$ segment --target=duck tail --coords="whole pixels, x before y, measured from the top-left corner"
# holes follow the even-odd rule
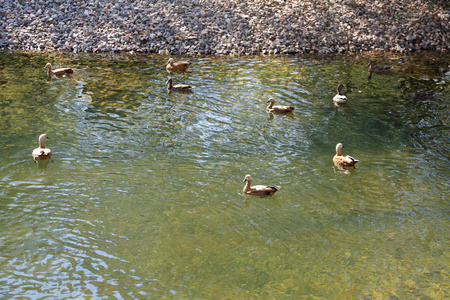
[[[359,162],[359,160],[354,158],[350,156],[347,157],[350,159],[355,163]]]

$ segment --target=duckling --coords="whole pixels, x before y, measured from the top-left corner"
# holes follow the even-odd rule
[[[344,170],[346,166],[347,166],[351,167],[352,165],[355,169],[355,165],[358,161],[358,160],[348,155],[345,156],[341,154],[341,149],[343,148],[343,144],[342,143],[338,143],[336,146],[336,154],[333,158],[333,161],[336,167],[342,167]]]
[[[53,70],[52,69],[52,65],[49,63],[47,63],[45,67],[47,70],[48,75],[51,76],[51,74],[53,74],[59,76],[66,74],[68,74],[73,73],[73,69],[69,68],[61,68]]]
[[[339,84],[337,88],[337,94],[333,97],[333,101],[335,105],[344,104],[345,104],[349,101],[348,100],[346,96],[342,94],[342,89],[345,87],[341,84]]]
[[[430,99],[434,97],[435,95],[435,93],[433,92],[424,92],[420,91],[416,88],[415,88],[412,93],[411,97],[414,99],[419,99],[423,100],[426,99]]]
[[[270,103],[266,108],[266,112],[269,113],[286,113],[291,112],[296,109],[296,107],[290,106],[286,106],[280,105],[274,106],[275,100],[272,98],[271,98],[265,103]]]
[[[50,149],[45,146],[44,141],[50,138],[45,134],[41,134],[39,137],[39,147],[34,149],[32,153],[32,156],[35,162],[38,163],[38,160],[49,159],[53,162],[52,158],[51,160],[51,155],[52,153]]]
[[[166,87],[169,92],[172,91],[189,91],[191,90],[196,87],[194,86],[182,84],[173,85],[172,82],[172,78],[170,77],[168,77],[168,79],[166,83]]]
[[[391,66],[376,66],[372,65],[375,63],[372,61],[370,61],[368,65],[368,72],[371,73],[382,73],[387,72],[393,69],[393,67]]]
[[[166,69],[169,73],[173,71],[186,71],[188,68],[190,64],[190,62],[173,62],[173,58],[169,58],[168,63],[166,67]]]
[[[242,182],[246,182],[246,185],[244,186],[243,193],[249,195],[255,195],[263,197],[266,196],[270,196],[274,194],[279,190],[281,189],[281,186],[271,186],[261,185],[251,186],[252,179],[251,175],[246,175],[244,181]]]

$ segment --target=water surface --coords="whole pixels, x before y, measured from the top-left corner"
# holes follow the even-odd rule
[[[0,296],[5,299],[48,298],[144,299],[154,297],[181,299],[210,299],[289,298],[442,299],[450,297],[449,258],[449,85],[449,54],[253,57],[227,58],[189,58],[193,64],[189,72],[172,75],[174,82],[196,85],[192,93],[167,93],[165,87],[167,58],[158,56],[2,54],[0,58],[0,222]],[[251,174],[255,184],[281,185],[282,189],[272,198],[246,197],[241,194],[245,174]],[[32,163],[31,153],[41,132],[49,135],[47,146],[52,149],[54,162],[46,165]],[[360,160],[356,168],[344,173],[333,168],[332,160],[337,142],[344,143],[344,152]],[[43,68],[48,61],[59,67],[75,67],[75,73],[67,77],[47,79]],[[292,114],[268,115],[265,111],[266,102],[272,96],[278,103],[298,107]],[[365,69],[369,59],[396,67],[390,74],[374,74],[370,79]],[[332,99],[339,83],[345,84],[349,104],[342,108],[333,107]],[[421,100],[410,97],[414,88],[437,93],[434,98]]]

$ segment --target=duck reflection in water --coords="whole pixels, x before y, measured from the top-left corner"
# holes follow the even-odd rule
[[[394,68],[391,66],[384,65],[380,66],[376,66],[373,61],[370,61],[368,65],[367,64],[369,75],[368,79],[371,79],[373,73],[374,73],[380,74],[389,72]]]
[[[166,82],[166,87],[168,92],[175,91],[191,91],[191,90],[196,87],[194,86],[183,84],[181,84],[173,85],[173,81],[171,77],[168,77],[167,81]]]
[[[421,91],[416,88],[415,87],[411,95],[411,98],[416,99],[423,100],[427,99],[431,99],[434,98],[435,94],[434,92],[425,92]]]

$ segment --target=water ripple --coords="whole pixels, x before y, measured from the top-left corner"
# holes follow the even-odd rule
[[[422,66],[421,59],[410,58],[415,71],[412,77],[405,66],[409,63],[403,56],[391,60],[401,71],[367,78],[367,56],[361,55],[344,59],[304,57],[193,58],[190,72],[172,75],[176,83],[187,83],[197,86],[192,93],[167,93],[164,85],[166,57],[139,56],[123,59],[78,57],[66,60],[79,66],[80,72],[70,77],[46,82],[36,70],[48,57],[31,56],[37,61],[19,57],[5,64],[21,63],[29,68],[26,79],[8,73],[6,83],[0,86],[1,146],[4,154],[0,159],[0,223],[5,228],[0,235],[1,294],[9,298],[174,298],[210,297],[257,298],[267,293],[279,298],[291,294],[330,298],[338,292],[358,296],[371,294],[367,290],[379,291],[382,297],[417,295],[419,283],[425,299],[446,283],[444,257],[449,227],[443,222],[448,216],[448,153],[446,84],[424,79],[435,69],[442,68],[442,60]],[[281,185],[282,189],[270,198],[242,196],[244,174],[252,174],[255,184]],[[37,142],[37,132],[47,132],[51,138],[46,145],[53,150],[53,164],[36,165],[30,155]],[[344,142],[344,151],[360,160],[355,169],[339,170],[333,167],[332,160],[337,142]],[[266,114],[265,109],[268,97],[274,97],[278,103],[298,107],[292,114]],[[344,83],[350,104],[338,110],[331,102],[338,83]],[[413,86],[439,91],[437,99],[420,101],[409,99]],[[392,284],[400,274],[406,283],[402,287]]]

